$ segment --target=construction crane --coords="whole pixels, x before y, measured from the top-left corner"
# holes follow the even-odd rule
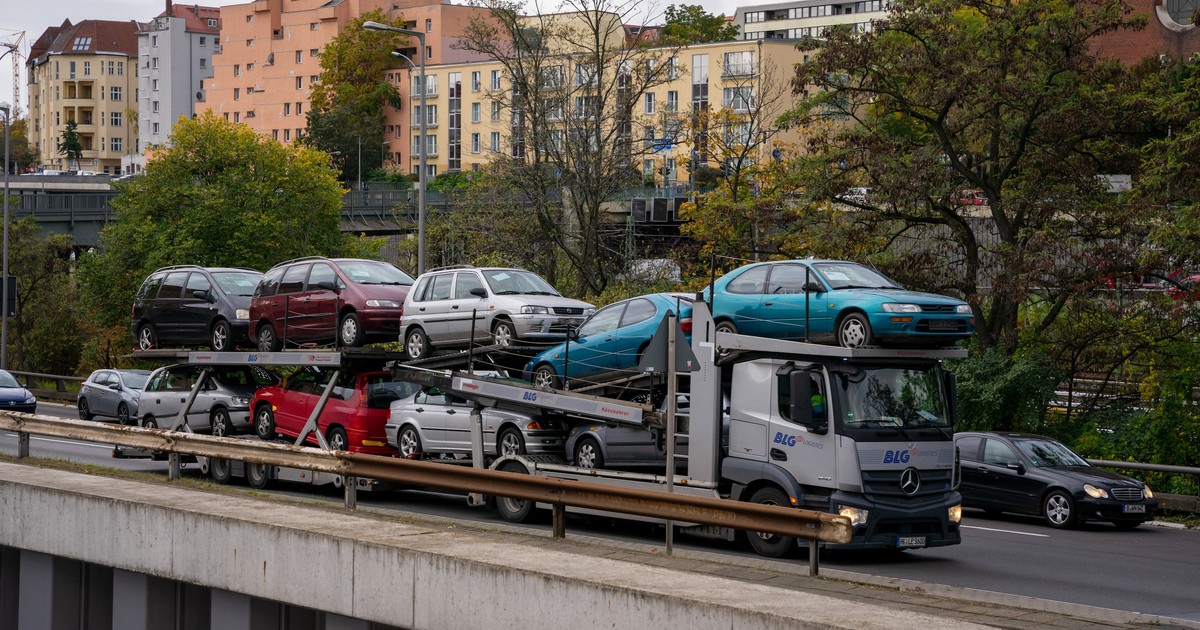
[[[15,113],[20,106],[20,70],[21,66],[20,59],[22,53],[21,48],[25,35],[25,31],[13,31],[15,37],[15,41],[7,42],[0,42],[0,46],[9,49],[1,54],[0,58],[6,55],[11,55],[12,59],[12,65],[13,99],[11,104]]]

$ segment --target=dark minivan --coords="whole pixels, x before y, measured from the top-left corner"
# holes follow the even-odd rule
[[[180,265],[158,269],[145,280],[136,295],[131,314],[131,332],[138,347],[143,350],[159,347],[206,344],[214,351],[230,351],[239,343],[248,343],[249,311],[251,298],[262,274],[256,270],[237,268],[208,268],[192,265]]]
[[[363,259],[308,257],[285,262],[275,266],[262,277],[250,305],[251,333],[260,351],[276,351],[287,345],[334,342],[341,347],[356,347],[373,340],[395,341],[398,337],[401,311],[404,300],[414,281],[412,277],[389,263]]]

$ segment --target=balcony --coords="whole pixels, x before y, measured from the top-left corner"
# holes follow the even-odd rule
[[[757,74],[756,64],[750,63],[739,63],[726,66],[722,69],[722,78],[750,77]]]

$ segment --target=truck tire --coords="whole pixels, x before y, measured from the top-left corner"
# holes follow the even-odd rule
[[[248,485],[255,489],[264,489],[268,486],[270,478],[267,464],[251,463],[246,462],[244,466],[245,474]]]
[[[796,538],[787,536],[747,531],[747,537],[751,547],[761,556],[773,558],[784,558],[793,554],[797,548]],[[785,494],[773,485],[758,489],[751,497],[749,502],[767,505],[773,505],[785,507],[791,505]]]
[[[231,464],[228,459],[220,458],[209,458],[209,472],[211,477],[216,483],[224,485],[229,483],[232,477]]]
[[[498,496],[495,498],[496,506],[501,517],[506,521],[516,523],[522,523],[528,520],[534,510],[534,503],[528,500]],[[508,461],[501,466],[500,471],[522,474],[528,474],[527,469],[518,461]]]

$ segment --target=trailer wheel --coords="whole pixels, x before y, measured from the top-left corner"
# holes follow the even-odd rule
[[[211,478],[217,483],[224,485],[229,483],[232,477],[231,464],[228,459],[220,458],[209,458],[209,470]]]
[[[782,558],[790,556],[797,548],[796,539],[792,537],[758,532],[748,531],[747,536],[750,545],[756,553],[765,557],[776,558]],[[758,489],[750,498],[750,502],[766,505],[773,505],[787,507],[790,503],[782,491],[774,487],[769,486]]]
[[[495,497],[497,508],[501,517],[506,521],[516,523],[522,523],[528,520],[534,510],[534,503],[527,500],[500,496]],[[508,461],[501,466],[500,471],[521,474],[528,474],[527,470],[519,461]]]
[[[245,465],[245,473],[248,484],[251,487],[257,489],[264,489],[268,486],[270,478],[267,464],[247,463]]]

